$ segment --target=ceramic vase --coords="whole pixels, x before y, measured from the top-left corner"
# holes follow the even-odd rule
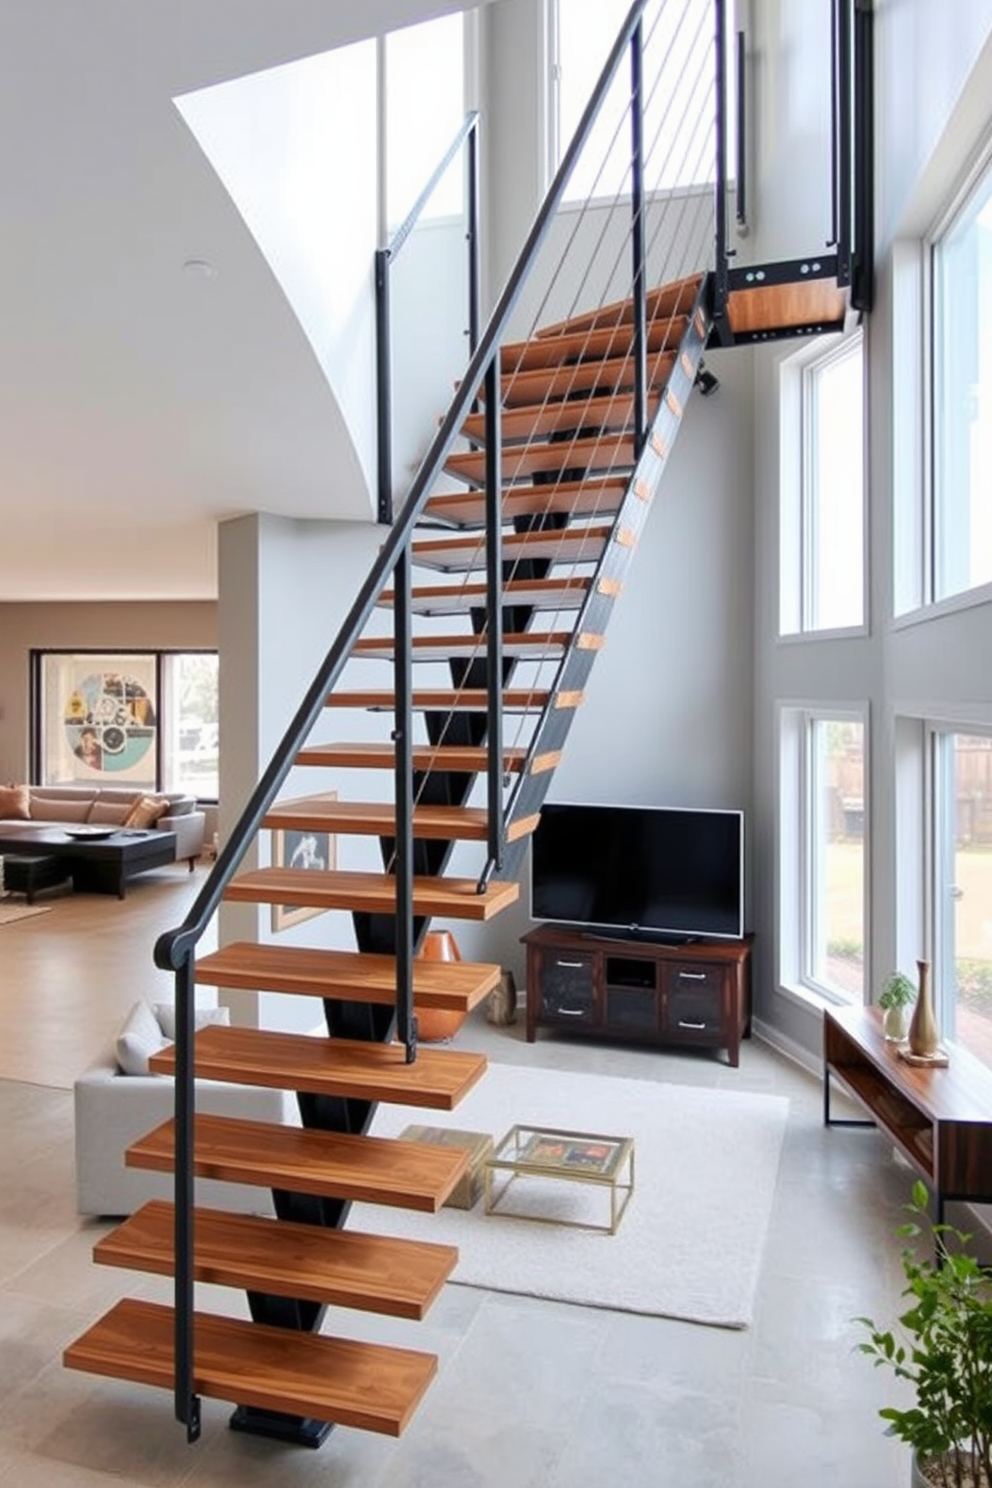
[[[934,1055],[939,1050],[939,1032],[934,1011],[930,984],[929,963],[923,960],[918,960],[919,985],[917,997],[908,1035],[909,1050],[912,1054],[926,1057]]]
[[[418,1040],[428,1043],[447,1041],[457,1033],[465,1019],[465,1013],[459,1010],[451,1010],[440,1008],[423,1008],[416,1011]],[[424,959],[440,961],[459,961],[461,957],[456,941],[450,931],[427,931],[417,955]]]

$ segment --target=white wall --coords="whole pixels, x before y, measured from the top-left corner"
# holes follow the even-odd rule
[[[368,572],[382,539],[382,530],[370,524],[300,522],[254,514],[222,524],[220,531],[220,726],[225,743],[221,762],[221,841],[223,845],[304,696]],[[234,1021],[256,1026],[309,1029],[322,1021],[322,1010],[312,999],[240,992],[228,995]],[[221,907],[220,943],[236,939],[272,939],[269,908],[232,904]],[[287,941],[353,947],[354,941],[348,917],[331,913],[280,933]],[[280,793],[281,800],[339,787],[331,771],[293,768]],[[342,840],[338,863],[344,867],[373,867],[374,844],[365,843],[366,861],[347,861],[353,844]],[[384,675],[370,676],[368,662],[364,673],[349,670],[349,685],[389,685]],[[344,737],[336,723],[320,719],[310,742]],[[243,866],[263,866],[269,861],[263,835]]]
[[[376,45],[370,39],[178,98],[177,106],[233,198],[289,300],[334,393],[336,403],[327,411],[336,433],[335,478],[340,512],[370,510],[375,477],[374,314],[372,264],[377,241],[377,164]]]

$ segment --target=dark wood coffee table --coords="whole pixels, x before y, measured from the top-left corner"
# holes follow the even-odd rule
[[[77,833],[57,827],[40,826],[5,839],[0,844],[0,849],[10,860],[20,855],[41,855],[59,860],[66,869],[76,892],[114,893],[123,900],[127,882],[145,871],[174,862],[176,857],[176,834],[156,829],[146,830],[122,828],[106,834],[87,835],[81,827]]]

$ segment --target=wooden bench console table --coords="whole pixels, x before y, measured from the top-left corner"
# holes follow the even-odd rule
[[[826,1125],[875,1125],[886,1133],[932,1191],[937,1203],[937,1221],[942,1223],[947,1199],[992,1203],[992,1071],[962,1048],[952,1050],[948,1067],[928,1068],[911,1065],[899,1057],[896,1045],[885,1039],[878,1008],[854,1007],[828,1010],[824,1016],[824,1120]],[[831,1116],[831,1079],[835,1079],[871,1116],[871,1122],[855,1122]]]

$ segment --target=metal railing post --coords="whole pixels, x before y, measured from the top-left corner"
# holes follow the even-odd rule
[[[487,742],[488,872],[497,871],[502,867],[504,835],[502,790],[503,760],[502,720],[503,660],[502,608],[501,433],[501,399],[500,352],[498,346],[485,372],[485,492],[486,536]]]
[[[191,950],[176,972],[176,1004],[177,1030],[174,1087],[175,1117],[174,1191],[175,1195],[175,1306],[176,1328],[175,1351],[175,1412],[177,1419],[187,1426],[187,1441],[198,1440],[201,1424],[199,1399],[195,1392],[194,1351],[194,1255],[193,1239],[195,1094],[193,1081],[194,981],[193,974],[194,954]]]
[[[713,313],[715,319],[721,319],[725,316],[729,293],[729,254],[728,250],[726,196],[727,190],[726,129],[727,80],[726,73],[726,27],[725,0],[714,0],[715,6],[715,208],[715,285]]]
[[[394,716],[396,832],[394,847],[396,888],[396,1012],[398,1037],[405,1044],[407,1063],[416,1059],[416,1024],[413,1013],[412,982],[413,938],[413,809],[412,698],[412,609],[410,549],[407,543],[398,556],[394,572],[395,706]]]
[[[634,422],[635,452],[639,456],[647,434],[647,320],[646,301],[644,156],[643,79],[643,18],[637,21],[631,40],[631,131],[632,135],[631,190],[633,277],[632,299],[634,323],[633,355],[634,359]]]
[[[377,456],[377,519],[380,524],[390,524],[393,517],[392,482],[391,335],[390,318],[390,249],[376,250],[374,263],[375,283],[376,331]]]
[[[480,320],[480,255],[479,232],[478,163],[478,123],[476,119],[467,137],[467,223],[469,314],[468,330],[470,354],[474,354],[478,344]]]

